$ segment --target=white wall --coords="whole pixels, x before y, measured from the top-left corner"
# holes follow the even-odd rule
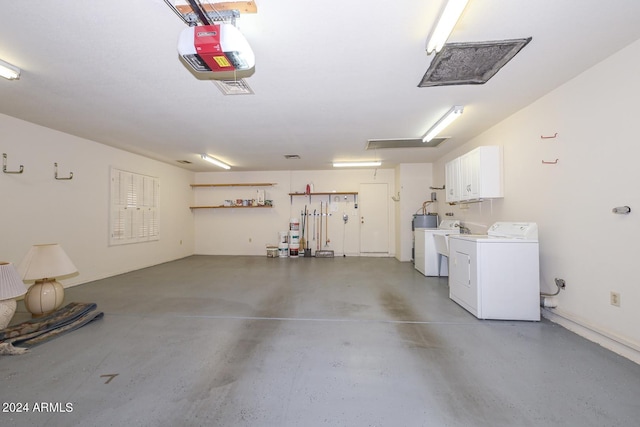
[[[413,233],[411,227],[413,215],[417,213],[422,213],[422,209],[423,203],[431,199],[431,193],[435,191],[430,189],[429,186],[434,186],[432,182],[433,174],[432,164],[421,163],[419,164],[400,164],[396,169],[396,183],[397,189],[394,197],[401,199],[395,203],[397,211],[397,221],[396,225],[397,233],[397,251],[396,258],[401,261],[410,261],[412,255]],[[437,212],[438,201],[435,203],[428,203],[426,206],[427,212]],[[444,203],[444,192],[436,190],[437,198],[441,198]]]
[[[8,170],[18,169],[20,164],[24,165],[24,174],[0,174],[0,192],[4,201],[0,215],[2,226],[2,237],[0,241],[0,259],[18,264],[32,244],[59,242],[79,270],[79,275],[61,280],[64,286],[74,285],[192,255],[194,246],[194,225],[189,206],[191,199],[190,189],[193,173],[186,170],[87,140],[42,127],[4,115],[0,115],[0,128],[2,132],[0,151],[8,155]],[[160,241],[108,247],[109,194],[110,170],[111,166],[160,178]],[[73,171],[73,180],[59,181],[54,179],[54,162],[58,162],[59,176],[67,176]]]
[[[265,190],[266,198],[273,200],[273,209],[195,209],[193,214],[197,231],[195,249],[196,254],[221,255],[266,255],[266,245],[278,243],[278,231],[288,231],[290,218],[300,218],[306,204],[310,213],[315,209],[319,215],[321,201],[324,207],[330,200],[328,196],[313,196],[311,200],[302,196],[290,197],[289,193],[304,193],[307,184],[313,184],[314,192],[358,192],[362,183],[389,183],[388,205],[390,222],[389,256],[395,256],[395,213],[391,196],[395,188],[395,178],[393,169],[361,170],[229,172],[196,173],[196,183],[277,183],[271,187],[259,187]],[[331,214],[328,225],[330,242],[327,247],[323,238],[321,249],[334,250],[335,255],[358,255],[360,251],[360,232],[359,209],[355,208],[354,197],[349,195],[346,199],[341,195],[336,202],[332,196],[329,210]],[[194,205],[220,205],[227,199],[237,199],[252,198],[258,187],[216,187],[212,188],[197,188],[193,189]],[[342,219],[344,212],[350,217],[346,225]],[[315,251],[317,242],[312,241],[310,247]],[[314,234],[311,226],[309,234]]]
[[[637,140],[637,117],[640,86],[634,77],[640,74],[640,41],[637,41],[476,138],[464,147],[439,160],[434,166],[434,182],[444,182],[444,163],[476,146],[485,145],[502,145],[504,149],[505,199],[468,206],[468,209],[441,206],[440,214],[450,210],[474,232],[485,233],[487,226],[498,220],[515,221],[536,221],[539,228],[542,291],[554,291],[553,278],[566,279],[566,288],[559,296],[557,309],[550,310],[546,315],[568,327],[636,361],[640,361],[640,287],[638,283],[637,256],[640,252],[640,194],[638,190],[640,147]],[[612,207],[629,205],[633,212],[627,216],[611,214]],[[621,307],[610,306],[610,291],[620,292]],[[468,106],[464,114],[473,112],[473,106]],[[557,164],[542,164],[557,159]],[[541,139],[556,134],[557,138]]]

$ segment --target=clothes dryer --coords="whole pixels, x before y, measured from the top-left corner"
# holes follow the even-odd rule
[[[489,228],[487,235],[470,235],[462,234],[449,236],[450,274],[449,278],[450,298],[479,319],[523,320],[540,321],[540,299],[538,231],[536,223],[497,222]]]

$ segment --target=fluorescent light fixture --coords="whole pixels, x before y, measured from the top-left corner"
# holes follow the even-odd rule
[[[463,113],[464,106],[454,106],[441,118],[429,129],[425,135],[422,140],[425,144],[436,136],[443,130]]]
[[[374,167],[381,166],[381,162],[379,161],[364,161],[360,162],[335,162],[333,163],[333,167]]]
[[[211,163],[224,169],[229,170],[230,166],[206,154],[202,154],[201,156],[203,160],[205,160]]]
[[[19,68],[12,65],[4,61],[0,60],[0,76],[10,80],[14,80],[19,79],[21,70]]]
[[[439,18],[434,29],[429,37],[426,49],[427,53],[430,54],[434,51],[439,52],[445,44],[468,2],[468,0],[448,0]]]

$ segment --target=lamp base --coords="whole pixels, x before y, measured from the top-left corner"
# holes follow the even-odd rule
[[[0,300],[0,330],[6,328],[10,322],[14,315],[16,310],[17,305],[15,299],[9,299],[5,300]]]
[[[25,296],[24,303],[26,308],[32,315],[35,318],[44,316],[56,310],[62,305],[64,298],[64,289],[60,283],[54,280],[48,279],[38,280],[30,287]]]

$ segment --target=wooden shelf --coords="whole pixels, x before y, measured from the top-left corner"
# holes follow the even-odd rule
[[[189,184],[193,188],[232,187],[262,187],[273,186],[277,183],[228,183],[226,184]],[[190,209],[243,209],[252,208],[250,209],[259,208],[272,208],[272,205],[246,206],[229,206],[219,205],[217,206],[191,206]]]
[[[264,205],[262,206],[191,206],[190,209],[249,209],[272,208],[273,206],[268,205]]]
[[[290,196],[304,196],[323,195],[356,195],[359,193],[357,192],[314,192],[310,193],[289,193]]]
[[[191,184],[192,189],[193,188],[200,187],[247,187],[268,186],[273,186],[277,184],[275,183],[232,183],[230,184]]]

